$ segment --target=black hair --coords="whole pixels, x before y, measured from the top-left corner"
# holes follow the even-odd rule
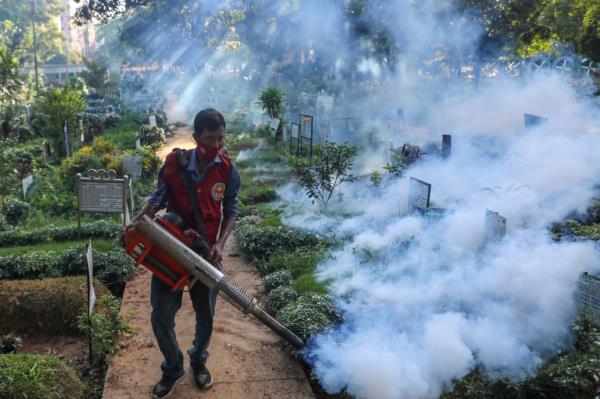
[[[198,112],[194,119],[194,133],[199,135],[206,129],[210,131],[214,131],[226,126],[224,118],[222,114],[216,110],[212,108],[207,108],[199,112]]]

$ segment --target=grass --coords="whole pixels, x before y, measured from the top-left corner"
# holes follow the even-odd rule
[[[0,397],[8,399],[26,398],[31,399],[42,399],[81,398],[85,389],[74,370],[57,357],[26,354],[0,355]]]
[[[86,245],[90,240],[85,239],[75,241],[46,243],[42,244],[8,247],[0,248],[0,256],[15,255],[19,255],[27,253],[31,251],[53,251],[60,252],[68,248],[79,247]],[[112,240],[99,239],[95,240],[92,240],[92,245],[94,249],[100,252],[107,252],[115,246]]]
[[[116,127],[105,130],[101,135],[105,139],[112,143],[118,148],[122,150],[135,149],[135,142],[139,135],[140,128],[142,124],[140,120],[135,117],[135,115],[124,115],[120,122]]]

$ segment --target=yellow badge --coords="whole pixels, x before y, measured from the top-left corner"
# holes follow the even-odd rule
[[[212,187],[211,191],[212,197],[215,201],[220,201],[223,199],[226,185],[222,183],[217,183]]]

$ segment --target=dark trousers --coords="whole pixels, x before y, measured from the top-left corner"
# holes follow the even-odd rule
[[[172,292],[167,284],[153,274],[151,285],[151,303],[152,307],[151,322],[158,345],[165,359],[161,366],[163,373],[172,378],[178,378],[183,372],[183,355],[180,350],[175,336],[175,316],[182,303],[183,291]],[[213,327],[213,322],[217,293],[216,289],[210,289],[198,280],[190,291],[190,295],[196,315],[195,338],[192,346],[188,351],[191,362],[196,364],[205,363],[209,355],[207,349],[209,345]]]

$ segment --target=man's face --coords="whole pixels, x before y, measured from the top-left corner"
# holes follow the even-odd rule
[[[218,148],[222,148],[224,144],[224,139],[225,135],[223,126],[216,130],[212,131],[205,129],[199,134],[194,134],[195,139],[197,144],[199,145],[201,144],[207,147]]]

